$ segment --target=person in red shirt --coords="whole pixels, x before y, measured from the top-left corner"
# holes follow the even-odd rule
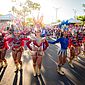
[[[35,36],[31,39],[31,42],[27,42],[27,47],[31,50],[31,54],[33,62],[34,74],[34,76],[39,75],[40,75],[41,66],[42,62],[42,59],[44,55],[44,51],[47,49],[48,45],[48,43],[46,39],[41,37],[40,34],[41,36],[41,30],[39,30],[35,32]],[[38,68],[35,67],[39,66],[38,67]]]
[[[77,35],[72,35],[69,39],[69,43],[68,47],[70,51],[70,55],[68,61],[69,61],[69,65],[73,68],[74,67],[72,63],[72,62],[76,55],[77,57],[78,53],[78,47],[77,49],[78,46]]]
[[[81,32],[77,32],[77,36],[78,40],[77,38],[78,44],[78,55],[80,56],[81,53],[81,49],[83,37],[83,33]]]

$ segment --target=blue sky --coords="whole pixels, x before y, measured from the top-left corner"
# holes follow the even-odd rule
[[[51,21],[55,22],[56,20],[56,9],[54,8],[58,8],[57,13],[57,19],[63,20],[73,18],[74,16],[74,10],[76,10],[76,14],[77,16],[80,15],[85,15],[85,12],[83,10],[84,8],[82,6],[83,3],[85,3],[85,0],[34,0],[32,1],[36,1],[40,2],[41,6],[41,12],[40,12],[43,16],[44,14],[44,16],[47,21],[45,22],[50,22]]]
[[[57,5],[57,4],[60,5],[61,9],[59,9],[60,11],[59,13],[62,13],[63,16],[62,16],[62,18],[69,18],[74,16],[74,11],[73,11],[74,8],[76,10],[76,15],[84,15],[83,7],[82,6],[83,3],[85,3],[85,0],[53,0],[55,3],[53,3]],[[60,2],[58,3],[58,2]],[[59,16],[59,15],[58,16]],[[63,17],[64,16],[64,17]]]
[[[85,3],[85,0],[33,0],[31,1],[38,2],[41,4],[40,16],[41,15],[45,16],[44,17],[44,22],[47,23],[53,22],[56,21],[56,9],[54,8],[58,8],[57,13],[57,19],[63,20],[67,19],[72,18],[74,17],[74,13],[73,9],[77,10],[76,11],[76,15],[85,15],[85,12],[83,10],[82,4]],[[10,10],[12,5],[13,5],[15,4],[11,2],[11,0],[0,0],[0,13],[5,14],[7,14],[9,10]],[[33,17],[34,16],[38,15],[38,13],[33,13]],[[25,1],[23,0],[17,0],[20,1]],[[5,2],[7,1],[7,3]]]
[[[58,19],[61,19],[61,20],[68,19],[74,17],[74,10],[73,9],[75,9],[76,10],[76,15],[85,15],[84,11],[83,11],[83,7],[82,6],[83,3],[85,3],[85,0],[48,0],[48,3],[51,4],[51,6],[53,7],[52,10],[51,9],[49,14],[51,15],[52,14],[53,17],[53,21],[55,19],[56,16],[56,12],[54,7],[58,8],[58,11],[57,11],[57,17]],[[52,11],[53,10],[53,11]]]

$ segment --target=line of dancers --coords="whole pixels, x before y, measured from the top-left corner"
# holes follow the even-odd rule
[[[69,64],[72,68],[74,67],[72,63],[73,59],[75,58],[77,59],[81,52],[82,50],[83,52],[84,57],[85,55],[85,30],[84,28],[84,33],[78,32],[72,35],[70,31],[70,33],[68,32],[62,32],[59,38],[54,41],[55,40],[47,40],[46,35],[43,37],[41,37],[41,24],[42,20],[40,21],[36,21],[35,19],[35,30],[34,34],[30,35],[30,37],[26,38],[28,37],[24,37],[23,33],[18,30],[14,31],[10,34],[8,33],[10,32],[6,33],[0,32],[0,68],[2,67],[6,67],[7,65],[7,61],[5,57],[6,53],[7,50],[11,48],[12,48],[12,55],[16,68],[15,72],[22,69],[22,61],[21,61],[23,50],[24,52],[24,44],[26,40],[26,45],[29,49],[30,50],[33,63],[34,76],[40,75],[41,73],[42,58],[43,58],[45,50],[49,47],[49,43],[50,44],[60,43],[61,44],[61,48],[58,54],[58,65],[57,72],[62,75],[64,75],[64,73],[61,69],[62,67],[66,62],[68,59]],[[67,54],[67,50],[69,49],[71,51],[69,52],[70,56],[68,58]],[[83,45],[83,51],[81,48]],[[21,36],[22,34],[23,36]],[[57,63],[57,60],[56,61]]]

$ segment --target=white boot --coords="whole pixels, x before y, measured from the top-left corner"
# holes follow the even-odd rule
[[[36,72],[36,67],[35,65],[33,75],[36,76],[37,70]]]
[[[41,73],[41,69],[38,68],[37,71],[37,72],[38,77]]]
[[[4,68],[7,67],[8,63],[7,65],[7,61],[6,63],[5,61],[3,66]]]
[[[74,68],[73,63],[72,65],[72,60],[71,60],[67,63],[71,66],[70,67]]]
[[[64,72],[62,71],[60,66],[58,66],[57,71],[59,74],[64,75]]]
[[[16,68],[15,72],[17,72],[19,69],[19,64],[16,64]]]
[[[73,68],[74,68],[73,64],[70,62],[69,61],[69,65]]]
[[[21,64],[19,70],[21,70],[22,69],[22,65]]]

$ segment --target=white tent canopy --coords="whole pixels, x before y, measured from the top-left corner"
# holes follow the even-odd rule
[[[67,21],[70,23],[81,23],[81,21],[76,19],[75,19],[72,18]]]
[[[55,22],[51,24],[52,26],[61,24],[61,22]]]
[[[12,14],[8,14],[6,15],[0,16],[0,21],[7,21],[5,20],[9,21],[13,20],[15,18]]]

